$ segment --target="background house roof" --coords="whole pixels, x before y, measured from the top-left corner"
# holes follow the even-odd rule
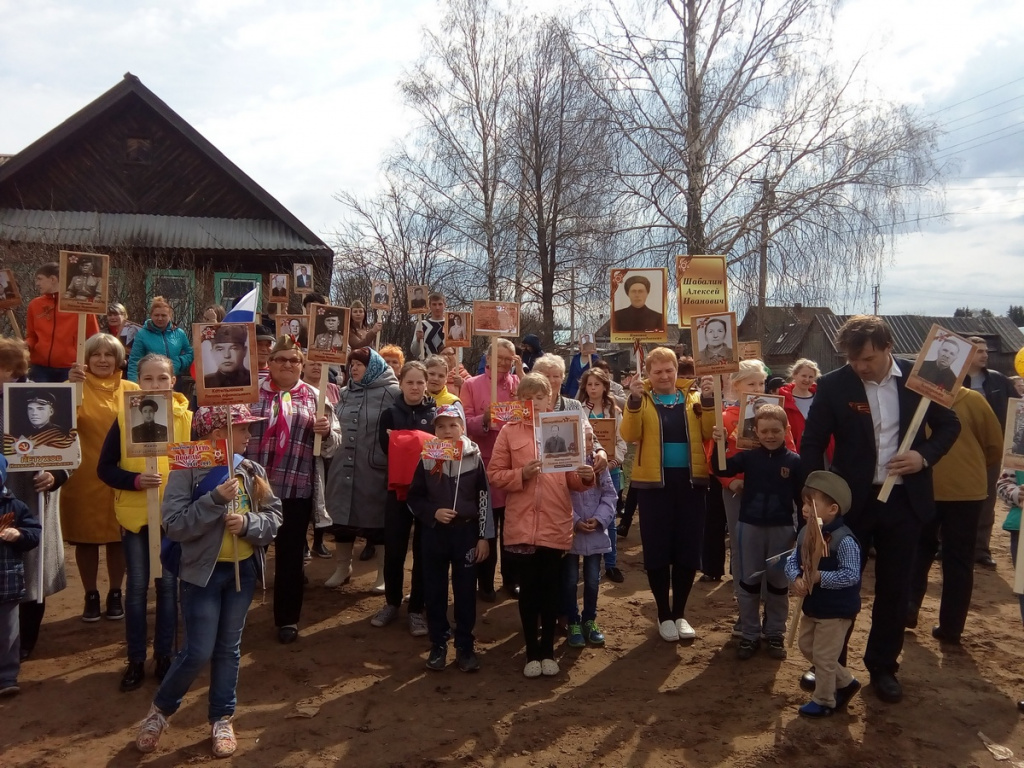
[[[909,315],[882,315],[893,331],[893,354],[914,356],[919,352],[932,325],[937,324],[962,336],[979,335],[988,341],[989,350],[1006,353],[1015,351],[1024,346],[1024,335],[1008,317],[948,317]],[[840,326],[852,316],[846,315],[835,315],[830,313],[816,315],[833,347],[838,351],[836,340]]]

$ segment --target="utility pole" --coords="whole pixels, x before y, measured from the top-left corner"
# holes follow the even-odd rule
[[[770,211],[774,206],[774,190],[768,177],[751,182],[762,186],[761,215],[762,213],[759,267],[757,329],[757,338],[764,345],[766,332],[766,302],[768,271],[769,228],[769,217]]]
[[[873,288],[873,314],[878,316],[879,309],[880,287],[877,283]]]
[[[575,308],[576,298],[576,268],[572,267],[570,273],[570,337],[569,344],[570,350],[573,343],[576,338]]]

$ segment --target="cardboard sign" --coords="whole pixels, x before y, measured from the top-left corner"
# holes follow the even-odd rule
[[[194,323],[193,328],[193,343],[197,401],[200,406],[243,404],[258,402],[258,363],[255,336],[255,327],[253,323]]]
[[[8,471],[32,471],[61,469],[74,470],[81,464],[81,449],[77,431],[76,385],[72,384],[6,383],[4,387],[4,422],[6,431],[3,436],[3,451],[8,461]]]
[[[124,392],[123,416],[125,420],[126,452],[127,457],[157,457],[165,455],[167,451],[167,444],[175,440],[173,418],[173,394],[170,390],[148,391],[137,390]]]
[[[109,301],[109,255],[78,252],[60,251],[58,301],[58,310],[64,312],[94,314],[105,314]]]
[[[490,404],[491,415],[494,420],[509,424],[525,423],[534,424],[533,400],[525,401],[506,401]]]
[[[384,282],[374,282],[372,285],[371,301],[369,305],[371,309],[389,311],[392,309],[394,288],[393,284]]]
[[[542,473],[552,473],[572,471],[585,464],[585,444],[584,415],[582,411],[562,411],[539,414],[539,425],[536,430],[538,451],[538,457],[542,461]]]
[[[166,454],[172,470],[199,469],[207,469],[222,466],[228,466],[228,454],[226,440],[206,440],[201,441],[169,443],[166,448]]]
[[[430,293],[430,286],[422,285],[413,286],[407,286],[407,308],[410,315],[425,315],[429,312],[428,303],[428,297]]]
[[[350,312],[348,308],[315,303],[308,306],[309,313],[307,322],[309,342],[308,341],[307,357],[308,361],[342,365],[346,364],[350,321]]]
[[[610,273],[610,339],[611,343],[652,342],[667,342],[667,292],[668,270],[663,268],[653,269],[612,269]]]
[[[440,461],[461,460],[463,455],[463,448],[461,440],[457,441],[437,439],[433,439],[425,442],[422,448],[421,457],[427,459],[431,459]]]
[[[735,372],[739,369],[739,358],[737,350],[736,329],[736,314],[730,312],[711,315],[693,315],[692,319],[697,352],[694,358],[695,374],[700,375],[710,375]]]
[[[783,406],[785,396],[761,393],[754,393],[745,395],[744,400],[740,405],[742,409],[741,418],[737,426],[735,438],[737,448],[744,450],[756,449],[760,444],[757,438],[754,419],[756,412],[763,406],[769,404]]]
[[[307,341],[307,333],[308,315],[277,314],[275,317],[275,334],[277,337],[284,336],[290,336],[298,343],[304,346]]]
[[[690,255],[678,255],[676,259],[676,272],[678,296],[679,328],[691,327],[693,315],[719,314],[728,312],[728,294],[726,256]]]
[[[616,427],[616,418],[591,418],[587,421],[592,428],[594,436],[607,453],[613,458],[618,435]]]
[[[512,302],[473,301],[473,333],[477,335],[494,335],[517,336],[519,332],[519,304]]]
[[[762,360],[762,346],[760,341],[739,341],[738,346],[739,360]]]
[[[314,289],[313,274],[313,265],[305,263],[301,264],[297,263],[293,265],[293,292],[298,295],[303,295],[312,293]]]
[[[270,303],[288,304],[290,298],[289,283],[290,274],[286,273],[271,273],[269,277],[268,294]]]
[[[22,302],[22,297],[13,270],[9,269],[0,269],[0,310],[8,310],[20,306]]]
[[[974,343],[934,323],[924,342],[915,364],[906,382],[907,388],[947,408],[951,408],[956,395],[961,386],[976,352]]]
[[[471,332],[472,312],[445,312],[445,323],[444,330],[445,346],[460,347],[467,347],[471,346],[470,336]]]

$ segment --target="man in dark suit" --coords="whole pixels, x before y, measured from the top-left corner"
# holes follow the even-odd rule
[[[305,289],[311,289],[312,285],[311,277],[308,272],[308,268],[304,265],[300,265],[295,275],[295,283],[296,289],[304,290]]]
[[[840,328],[836,342],[849,364],[820,378],[799,448],[805,475],[825,467],[825,454],[831,438],[836,439],[831,470],[846,479],[852,493],[852,504],[845,521],[859,541],[863,555],[862,568],[872,547],[876,549],[875,592],[870,631],[864,657],[874,690],[881,700],[893,703],[902,699],[902,688],[896,677],[909,605],[910,579],[921,526],[935,515],[930,468],[950,449],[959,434],[960,424],[953,411],[931,403],[922,424],[914,435],[910,450],[899,454],[899,446],[922,397],[904,386],[912,365],[892,358],[892,332],[880,317],[855,315]],[[882,484],[890,473],[898,479],[886,503],[877,499]],[[853,690],[841,695],[837,691],[837,708],[844,706]],[[805,686],[814,682],[809,672],[800,683]],[[846,664],[845,649],[839,663]],[[926,437],[925,424],[932,432]]]
[[[167,442],[167,427],[155,422],[155,416],[159,410],[158,404],[154,399],[146,398],[138,406],[139,411],[143,418],[143,422],[132,428],[132,442],[137,443],[160,443]]]
[[[927,360],[923,362],[918,372],[919,376],[948,392],[952,390],[957,378],[957,372],[952,369],[952,365],[956,360],[959,353],[959,345],[954,339],[946,339],[940,343],[935,361]]]

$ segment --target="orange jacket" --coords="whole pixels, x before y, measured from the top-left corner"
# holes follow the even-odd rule
[[[76,362],[78,341],[78,313],[61,312],[57,310],[57,293],[42,295],[30,301],[27,307],[26,334],[25,338],[30,350],[30,359],[32,364],[55,368],[69,368]],[[99,332],[97,317],[89,313],[86,317],[86,339]]]
[[[556,473],[540,473],[528,482],[523,481],[522,468],[537,457],[537,445],[533,426],[523,424],[508,424],[498,434],[487,469],[488,479],[492,486],[507,491],[505,506],[504,541],[508,545],[526,545],[541,546],[563,551],[570,550],[573,536],[573,511],[570,491],[584,491],[587,487],[576,472]]]

